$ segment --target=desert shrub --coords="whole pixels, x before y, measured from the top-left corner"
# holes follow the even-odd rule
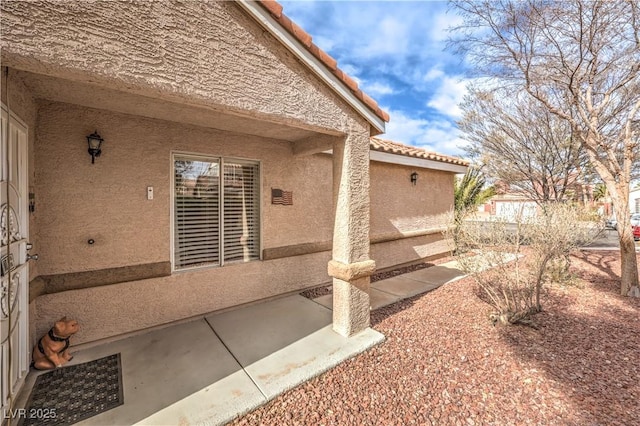
[[[540,282],[539,288],[546,278],[562,284],[569,280],[570,254],[577,249],[592,242],[604,230],[604,223],[599,217],[592,215],[590,211],[579,205],[574,205],[559,203],[541,205],[541,214],[527,221],[526,232],[534,259],[536,274],[536,280]]]
[[[509,324],[530,322],[530,316],[542,310],[541,300],[543,285],[551,280],[559,282],[569,279],[570,254],[577,248],[590,242],[603,230],[603,224],[598,220],[594,220],[583,212],[580,206],[555,203],[541,206],[538,216],[526,218],[518,217],[514,224],[503,221],[459,221],[455,227],[457,245],[454,252],[462,270],[472,275],[482,291],[483,297],[495,310],[491,315],[492,320]]]

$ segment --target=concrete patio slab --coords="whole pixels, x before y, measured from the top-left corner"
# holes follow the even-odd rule
[[[116,353],[121,355],[125,404],[78,423],[82,425],[151,425],[192,424],[215,425],[224,424],[258,407],[283,392],[296,386],[383,341],[384,336],[371,328],[347,339],[332,331],[330,310],[301,296],[296,295],[269,301],[187,322],[180,323],[75,351],[75,358],[69,365],[85,362]],[[17,406],[24,406],[38,374],[32,371],[28,376]]]
[[[397,276],[376,282],[371,286],[378,290],[396,296],[398,300],[403,298],[412,297],[412,296],[430,291],[440,286],[442,284],[430,282],[432,281],[423,281],[415,279],[406,278],[407,273],[401,276]]]
[[[140,421],[135,424],[152,426],[163,425],[220,425],[225,424],[237,417],[245,414],[267,402],[267,400],[244,371],[240,370],[204,388]]]
[[[450,264],[444,264],[423,269],[403,274],[402,277],[427,283],[440,285],[462,277],[466,275],[454,266],[458,263],[450,262]]]
[[[229,350],[242,366],[246,367],[315,332],[332,323],[332,314],[330,310],[299,295],[293,295],[286,297],[248,306],[219,314],[210,315],[205,318]]]
[[[328,325],[319,330],[244,368],[267,398],[271,399],[284,392],[334,367],[347,359],[352,357],[383,341],[385,337],[378,332],[369,328],[349,338],[343,337],[332,330],[332,325]]]
[[[125,404],[88,419],[78,424],[95,425],[122,425],[140,423],[145,424],[180,424],[185,418],[190,422],[207,416],[216,423],[228,421],[240,412],[245,412],[263,403],[265,398],[255,387],[250,379],[203,319],[180,324],[77,352],[73,363],[81,363],[119,352],[121,356]]]
[[[343,337],[332,330],[332,314],[329,309],[299,295],[291,296],[215,315],[207,316],[206,319],[229,350],[239,362],[267,399],[270,399],[337,365],[341,362],[385,340],[383,335],[370,328],[350,338]]]
[[[328,294],[313,299],[314,302],[319,304],[331,310],[333,309],[333,298],[332,294]]]
[[[370,301],[371,309],[374,310],[384,306],[386,306],[396,302],[400,300],[401,298],[395,295],[384,292],[378,290],[372,286],[370,289]],[[313,301],[322,305],[332,310],[333,304],[333,298],[332,294],[329,294],[313,299]]]

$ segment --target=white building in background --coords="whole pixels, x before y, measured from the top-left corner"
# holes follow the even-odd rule
[[[640,187],[636,187],[635,189],[631,189],[630,191],[629,200],[629,211],[632,213],[640,213]]]

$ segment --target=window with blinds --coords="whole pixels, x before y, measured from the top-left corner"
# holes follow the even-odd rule
[[[174,173],[174,270],[214,265],[221,266],[226,263],[251,261],[259,259],[260,236],[259,193],[259,164],[253,161],[218,158],[207,158],[175,155],[173,163]]]

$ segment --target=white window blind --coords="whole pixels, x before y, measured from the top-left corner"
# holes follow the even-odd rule
[[[259,166],[257,162],[243,160],[194,158],[186,156],[174,156],[175,183],[174,202],[174,269],[183,269],[211,265],[221,265],[231,262],[243,262],[259,259],[260,236],[259,185]]]

